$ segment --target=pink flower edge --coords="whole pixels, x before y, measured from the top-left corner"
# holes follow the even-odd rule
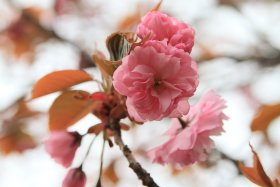
[[[45,149],[56,162],[64,166],[65,167],[69,167],[71,164],[74,158],[76,150],[77,150],[80,145],[81,140],[81,136],[78,133],[74,132],[73,133],[64,131],[58,131],[56,132],[52,132],[49,136],[45,141],[44,143]]]
[[[212,141],[211,136],[220,135],[223,130],[223,121],[229,118],[222,112],[226,107],[225,102],[223,99],[212,91],[208,91],[201,99],[197,104],[191,107],[190,111],[187,115],[183,117],[188,123],[188,127],[182,129],[181,125],[177,119],[173,119],[170,129],[165,133],[169,136],[169,140],[163,144],[155,148],[148,151],[148,157],[154,162],[161,164],[166,164],[168,163],[174,165],[179,168],[181,168],[196,162],[205,161],[207,158],[207,153],[209,153],[214,146],[213,139]]]

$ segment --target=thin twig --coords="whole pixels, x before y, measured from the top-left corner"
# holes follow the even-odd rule
[[[104,133],[103,135],[103,141],[101,153],[100,160],[100,165],[99,174],[98,181],[96,185],[96,187],[101,187],[102,185],[101,186],[101,181],[103,169],[103,160],[104,156],[105,144],[106,141],[104,137]]]
[[[90,152],[92,146],[96,139],[98,135],[98,133],[91,141],[90,146],[89,144],[88,149],[85,155],[83,161],[82,159],[81,167],[83,165]]]
[[[142,182],[143,185],[150,187],[159,187],[154,181],[150,175],[140,164],[134,157],[130,149],[127,145],[125,145],[122,139],[121,134],[120,128],[119,121],[113,120],[111,120],[109,125],[113,132],[114,138],[115,143],[118,145],[123,154],[126,158],[129,163],[129,166],[135,173]]]

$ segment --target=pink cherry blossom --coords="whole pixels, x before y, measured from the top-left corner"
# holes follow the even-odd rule
[[[142,39],[148,36],[150,40],[159,40],[159,41],[167,39],[168,43],[169,44],[177,48],[182,49],[186,52],[190,53],[194,44],[194,30],[189,26],[183,22],[176,19],[160,12],[156,11],[152,11],[147,14],[141,19],[141,23],[138,25],[136,33]]]
[[[222,112],[225,107],[225,101],[223,100],[211,90],[205,94],[197,104],[191,107],[190,111],[187,116],[182,117],[186,122],[187,127],[183,128],[181,124],[178,119],[173,119],[171,127],[166,134],[169,135],[169,140],[163,144],[149,151],[148,155],[153,161],[161,164],[170,163],[178,167],[182,167],[193,163],[199,161],[205,161],[207,157],[207,153],[213,148],[214,144],[210,137],[210,136],[219,135],[223,130],[223,120],[227,119],[227,116]]]
[[[160,120],[165,117],[180,117],[189,112],[188,98],[192,96],[194,93],[198,84],[198,77],[196,64],[189,55],[188,53],[174,47],[167,45],[166,41],[161,41],[149,40],[144,45],[136,47],[131,53],[122,60],[122,65],[118,67],[113,76],[113,84],[116,90],[121,94],[127,96],[126,105],[128,109],[129,115],[137,121],[141,122],[153,120]]]
[[[82,168],[74,168],[70,170],[69,171],[63,181],[62,187],[84,187],[86,183],[86,177],[85,173],[80,169]]]
[[[56,132],[52,132],[45,142],[45,148],[46,150],[54,160],[65,167],[69,167],[71,164],[73,160],[75,153],[77,149],[80,145],[81,140],[81,136],[78,133],[74,132],[73,133],[62,131],[58,131]]]

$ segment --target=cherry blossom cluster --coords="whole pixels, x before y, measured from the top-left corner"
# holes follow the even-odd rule
[[[115,72],[113,78],[113,83],[116,90],[121,94],[127,96],[126,104],[130,115],[137,121],[143,122],[154,120],[160,120],[166,117],[182,119],[173,119],[172,125],[170,129],[167,133],[170,139],[164,144],[150,151],[149,155],[152,160],[161,164],[170,163],[180,166],[185,166],[193,163],[197,161],[204,161],[206,158],[206,153],[214,146],[209,136],[221,134],[222,130],[223,120],[227,118],[222,111],[225,107],[225,102],[212,91],[207,92],[203,97],[199,103],[190,108],[188,102],[189,97],[193,96],[198,84],[198,79],[197,66],[190,56],[190,53],[194,44],[194,33],[193,29],[183,22],[156,11],[153,11],[144,16],[137,29],[137,35],[141,38],[149,37],[149,40],[141,46],[136,47],[130,54],[123,59],[123,63]]]
[[[173,118],[170,129],[165,134],[169,139],[163,144],[147,152],[149,157],[154,162],[162,164],[172,164],[180,168],[197,162],[206,160],[207,154],[214,146],[211,136],[219,135],[223,130],[223,121],[228,117],[222,112],[226,106],[224,100],[213,91],[208,91],[197,104],[190,106],[188,102],[189,98],[193,96],[197,88],[199,81],[196,62],[190,56],[194,42],[194,38],[195,32],[191,27],[183,22],[157,11],[151,11],[141,19],[141,22],[137,28],[136,34],[143,42],[135,47],[121,60],[121,64],[115,70],[112,77],[112,84],[114,92],[111,94],[100,92],[94,93],[91,97],[100,101],[101,103],[93,113],[101,120],[99,131],[105,130],[108,131],[112,130],[108,124],[111,118],[119,120],[125,117],[129,117],[132,121],[141,123],[166,118]],[[83,136],[75,132],[66,132],[55,132],[51,134],[45,143],[46,150],[54,160],[66,167],[71,165],[77,149],[80,145]],[[84,187],[86,182],[86,176],[81,167],[70,169],[63,182],[63,187]],[[124,112],[119,105],[121,98],[124,98],[125,108]]]

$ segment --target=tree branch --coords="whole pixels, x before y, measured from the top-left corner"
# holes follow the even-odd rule
[[[242,173],[239,167],[239,165],[238,161],[233,159],[225,154],[219,151],[220,155],[221,155],[221,159],[224,159],[232,162],[235,166],[237,170],[238,174],[238,175],[242,175]]]
[[[122,139],[121,134],[120,128],[119,121],[115,120],[111,120],[109,125],[113,132],[114,138],[115,143],[118,145],[123,154],[126,158],[129,163],[129,166],[135,173],[142,182],[143,185],[150,187],[159,187],[154,181],[150,175],[140,164],[134,157],[130,149],[127,145],[125,145]]]

